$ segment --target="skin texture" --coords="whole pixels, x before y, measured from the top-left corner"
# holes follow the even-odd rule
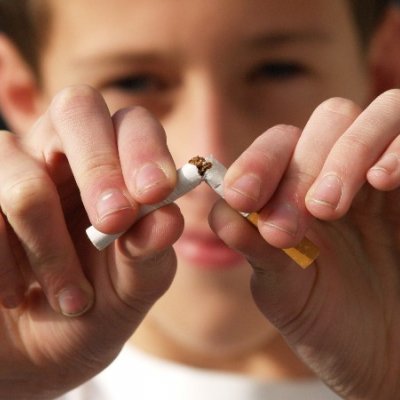
[[[0,104],[15,135],[3,132],[0,138],[0,158],[7,167],[0,170],[0,230],[1,262],[0,298],[3,303],[0,360],[15,359],[12,367],[0,362],[0,397],[14,398],[35,392],[38,398],[51,398],[87,380],[109,364],[136,329],[131,342],[161,357],[208,368],[235,371],[274,380],[317,375],[341,395],[350,399],[387,399],[398,393],[399,356],[395,338],[399,335],[398,305],[398,188],[400,180],[398,137],[400,93],[393,89],[370,102],[372,86],[345,1],[254,1],[191,1],[189,6],[178,1],[52,1],[52,34],[41,61],[42,82],[41,87],[5,37],[0,37]],[[226,204],[203,185],[177,203],[154,212],[132,227],[115,245],[100,253],[91,246],[84,232],[89,223],[110,234],[130,228],[140,203],[160,202],[175,185],[175,169],[197,154],[211,154],[230,167],[225,180]],[[276,248],[296,245],[306,233],[322,250],[316,264],[303,272]],[[243,211],[261,211],[258,232],[232,208]]]

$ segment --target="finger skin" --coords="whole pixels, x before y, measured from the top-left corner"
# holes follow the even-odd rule
[[[160,133],[161,127],[150,114],[141,108],[118,113],[112,120],[104,100],[98,92],[88,86],[76,86],[65,89],[56,96],[50,106],[49,112],[55,132],[60,139],[62,150],[68,159],[71,169],[81,193],[83,202],[91,222],[96,228],[105,233],[117,233],[125,230],[133,223],[138,207],[138,201],[159,201],[175,184],[175,168],[168,154],[164,135]],[[131,160],[140,153],[145,155],[136,161]],[[124,122],[124,118],[128,119],[130,124]],[[120,161],[124,159],[122,167]]]
[[[183,231],[183,219],[176,205],[169,205],[145,217],[131,228],[117,244],[105,252],[99,252],[92,247],[88,240],[84,240],[83,224],[69,225],[74,238],[74,248],[70,250],[62,246],[67,258],[73,257],[69,253],[76,251],[82,270],[75,271],[65,266],[65,257],[58,262],[52,255],[52,249],[43,247],[43,259],[49,258],[54,269],[60,264],[61,269],[53,272],[61,277],[53,283],[48,271],[41,282],[41,286],[30,288],[23,306],[11,311],[0,308],[0,334],[2,345],[0,349],[0,359],[13,359],[16,363],[0,363],[0,378],[6,383],[0,386],[0,398],[14,398],[16,391],[15,380],[16,375],[26,383],[17,389],[21,398],[30,398],[31,392],[54,398],[91,378],[107,366],[117,355],[156,300],[167,290],[173,279],[176,267],[176,256],[171,246]],[[12,221],[22,219],[26,224],[21,222],[11,223],[11,227],[20,237],[21,242],[26,244],[28,255],[31,247],[28,240],[34,236],[40,241],[34,243],[42,251],[40,242],[43,232],[51,228],[53,224],[45,225],[55,216],[47,210],[58,208],[53,204],[49,204],[51,181],[39,164],[21,150],[14,139],[0,145],[9,169],[0,171],[3,192],[0,193],[2,204]],[[46,286],[57,286],[67,272],[69,280],[79,276],[83,272],[92,285],[96,296],[93,306],[83,315],[68,319],[50,306],[45,294],[53,291]],[[19,184],[25,180],[45,183],[36,186],[29,191],[28,201],[23,202],[10,212],[9,203],[14,203],[18,196],[9,193],[13,186],[17,193],[21,193]],[[48,241],[54,238],[56,247],[60,236],[58,230],[44,237]],[[43,203],[47,214],[40,226],[34,218],[40,218],[44,211],[37,209]],[[37,270],[34,257],[29,257],[33,271]],[[46,269],[44,264],[37,273],[38,279]],[[76,215],[78,210],[70,210],[70,216]]]
[[[293,156],[273,198],[264,208],[260,214],[259,228],[262,235],[269,243],[283,248],[297,245],[307,232],[311,219],[305,204],[305,198],[312,184],[319,174],[327,156],[336,141],[358,116],[361,111],[359,107],[351,101],[341,98],[332,98],[325,101],[315,109],[304,129],[294,151]]]
[[[61,148],[53,150],[62,152],[66,155],[73,174],[81,193],[82,199],[92,224],[102,231],[109,233],[115,233],[127,228],[134,218],[137,206],[129,194],[124,182],[120,166],[112,121],[107,107],[103,99],[98,92],[87,86],[74,86],[63,90],[57,94],[51,103],[48,112],[51,122],[52,133],[58,137]]]
[[[215,233],[230,246],[246,257],[254,271],[252,285],[256,298],[263,294],[263,305],[271,304],[278,309],[268,316],[271,322],[280,327],[279,323],[300,312],[307,300],[311,289],[316,279],[316,271],[314,265],[306,270],[300,268],[284,254],[279,250],[269,245],[251,224],[222,200],[214,206],[209,218],[211,226]],[[282,303],[282,308],[278,306]]]
[[[360,115],[341,137],[337,141],[328,155],[319,175],[307,194],[307,208],[313,216],[327,220],[340,218],[348,211],[355,196],[366,181],[368,172],[376,163],[379,158],[397,137],[400,118],[398,111],[400,104],[400,90],[394,89],[384,93],[373,101]]]
[[[177,205],[171,204],[148,215],[134,225],[123,239],[119,241],[117,246],[118,250],[115,254],[115,267],[111,269],[111,280],[120,300],[137,308],[137,304],[147,304],[151,306],[169,287],[174,276],[177,262],[175,253],[171,246],[181,235],[184,225],[183,217]],[[131,267],[136,264],[135,270]]]
[[[117,136],[119,156],[123,175],[129,191],[137,202],[142,203],[156,203],[164,199],[171,191],[175,187],[176,181],[176,168],[167,147],[165,132],[161,125],[148,111],[141,107],[137,107],[129,109],[124,109],[117,112],[113,117],[113,122]]]
[[[63,213],[55,187],[41,166],[20,150],[16,138],[11,136],[1,137],[0,150],[0,156],[7,164],[7,169],[1,169],[0,174],[0,201],[1,207],[11,227],[18,237],[29,260],[31,267],[47,296],[54,310],[70,315],[79,314],[91,306],[93,299],[91,286],[84,276],[69,236],[64,220]]]
[[[250,203],[245,211],[261,211],[258,226],[261,234],[267,242],[277,247],[283,248],[297,245],[303,238],[308,227],[310,218],[304,199],[311,185],[319,173],[332,146],[360,113],[359,107],[349,100],[338,98],[333,98],[324,102],[315,110],[302,132],[298,128],[279,126],[268,131],[252,144],[243,154],[239,160],[227,172],[236,176],[256,176],[259,183],[261,194],[257,202]],[[241,203],[228,192],[227,200],[235,209]],[[225,184],[229,191],[232,184],[229,174]],[[251,193],[244,193],[247,188],[242,190],[242,197],[247,198],[251,197]]]
[[[22,304],[24,299],[25,283],[22,274],[18,267],[11,251],[7,230],[6,223],[0,212],[0,303],[3,307],[10,308],[15,308]]]
[[[14,398],[16,391],[15,385],[10,384],[17,375],[25,383],[18,388],[21,398],[29,398],[34,389],[39,398],[41,393],[48,398],[55,398],[90,379],[106,367],[118,354],[123,346],[132,335],[152,305],[170,286],[176,270],[176,256],[169,242],[175,240],[183,228],[182,217],[178,218],[179,211],[176,206],[171,205],[144,218],[112,249],[100,257],[98,251],[86,252],[86,261],[94,266],[88,269],[88,275],[97,295],[93,307],[83,316],[66,320],[62,315],[53,312],[39,290],[30,291],[27,301],[27,306],[7,315],[0,314],[0,326],[6,319],[7,329],[2,330],[2,348],[0,348],[0,359],[5,358],[2,349],[7,349],[7,357],[18,361],[4,370],[0,367],[0,375],[6,384],[0,386],[0,398]],[[82,241],[78,246],[78,252],[87,250]]]
[[[397,312],[399,305],[399,210],[398,163],[399,91],[392,91],[382,95],[363,111],[346,100],[349,112],[339,113],[334,109],[327,113],[316,110],[298,142],[291,161],[273,196],[261,213],[267,222],[271,215],[270,204],[280,204],[297,190],[310,215],[307,221],[307,234],[320,249],[320,256],[311,268],[303,270],[296,269],[290,261],[281,257],[269,244],[277,244],[257,235],[257,231],[251,231],[246,221],[221,201],[215,206],[210,216],[210,223],[213,229],[228,245],[246,256],[254,271],[251,284],[253,297],[262,312],[273,323],[304,362],[335,391],[344,398],[353,399],[396,398],[399,390],[398,377],[400,373],[399,352],[396,339],[399,335],[400,319]],[[331,180],[328,194],[332,197],[336,178],[341,182],[342,196],[336,208],[316,202],[311,205],[314,186],[327,172]],[[375,165],[387,176],[371,175]],[[317,127],[329,128],[326,137],[319,133]],[[391,156],[390,165],[381,165],[387,155]],[[387,192],[379,191],[365,183],[367,177],[376,188]],[[260,231],[264,238],[267,236],[261,225]],[[335,104],[330,100],[327,104],[331,107]],[[286,214],[280,217],[285,223]],[[286,238],[279,243],[288,243]]]
[[[250,224],[222,201],[215,206],[210,216],[210,223],[214,231],[230,246],[246,256],[254,271],[251,283],[251,289],[255,302],[270,322],[274,324],[294,350],[315,373],[344,398],[395,398],[398,392],[399,356],[397,341],[400,320],[396,311],[398,307],[399,282],[398,277],[399,239],[393,235],[393,229],[398,225],[399,211],[390,218],[394,203],[398,203],[399,193],[388,202],[382,200],[382,193],[372,192],[364,195],[369,201],[360,205],[360,209],[352,211],[352,215],[330,223],[316,221],[310,230],[311,238],[322,251],[315,264],[305,270],[299,269],[289,259],[267,244]],[[357,379],[352,379],[356,373]]]
[[[251,212],[260,210],[271,197],[276,189],[283,174],[289,162],[296,144],[301,132],[298,128],[292,126],[280,125],[272,128],[268,130],[253,142],[245,152],[229,167],[224,180],[224,198],[232,207],[240,211]]]
[[[379,190],[386,191],[393,190],[400,187],[400,137],[397,137],[388,147],[381,156],[377,163],[371,167],[367,174],[367,181],[374,187]]]

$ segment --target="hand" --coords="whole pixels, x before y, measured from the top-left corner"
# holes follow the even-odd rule
[[[152,213],[137,223],[116,243],[104,252],[98,252],[86,238],[85,229],[91,223],[104,232],[114,233],[128,229],[133,223],[139,204],[160,201],[175,185],[175,167],[166,146],[165,134],[155,119],[141,108],[118,111],[112,118],[101,96],[89,87],[74,87],[65,90],[55,97],[48,110],[25,137],[18,137],[6,132],[0,132],[0,157],[2,164],[0,171],[0,300],[3,306],[0,310],[0,398],[53,398],[89,379],[112,361],[154,302],[170,285],[177,264],[171,245],[183,230],[183,222],[178,208],[172,205]]]
[[[259,232],[222,201],[218,203],[210,216],[210,222],[215,232],[229,245],[246,255],[253,268],[252,290],[256,303],[269,320],[279,329],[289,344],[299,355],[329,386],[346,399],[394,399],[400,391],[400,348],[397,341],[400,336],[400,266],[400,165],[399,161],[400,91],[392,90],[377,98],[363,112],[351,102],[343,99],[330,99],[316,109],[300,136],[300,129],[282,126],[270,129],[255,141],[229,169],[224,182],[226,200],[233,208],[243,211],[260,210]],[[302,270],[270,245],[284,248],[296,245],[306,232],[308,237],[319,246],[321,253],[314,265],[306,270]]]

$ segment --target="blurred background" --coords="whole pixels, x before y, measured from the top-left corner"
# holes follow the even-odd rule
[[[378,69],[378,73],[382,73],[386,76],[388,75],[385,70],[390,69],[391,80],[384,83],[382,88],[377,88],[380,92],[390,87],[400,87],[400,47],[398,44],[393,48],[393,40],[388,40],[394,36],[399,38],[399,40],[394,42],[400,44],[400,0],[392,0],[392,3],[384,23],[378,36],[380,42],[378,47],[379,51],[375,51],[373,50],[371,55],[373,68]],[[5,129],[6,126],[1,116],[1,108],[0,110],[0,129]],[[0,34],[1,32],[1,25],[0,27]],[[385,45],[386,42],[390,44]]]

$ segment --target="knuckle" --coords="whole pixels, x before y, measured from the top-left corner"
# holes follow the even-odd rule
[[[357,117],[361,112],[361,107],[354,102],[348,99],[339,97],[334,97],[328,99],[323,102],[317,107],[317,111],[333,113],[348,117],[353,118]]]
[[[271,146],[271,139],[275,142],[275,138],[278,139],[280,144],[290,144],[291,147],[297,141],[301,135],[301,129],[292,125],[280,124],[274,126],[270,128],[257,138],[249,148],[249,153],[254,152],[257,154],[263,154],[267,156],[272,153],[277,146]]]
[[[158,119],[148,110],[141,106],[136,106],[127,109],[123,109],[116,112],[113,117],[114,125],[119,129],[124,129],[131,134],[131,140],[135,140],[135,145],[140,147],[143,146],[141,149],[142,151],[149,147],[153,142],[154,140],[159,141],[166,142],[166,136],[165,131]],[[152,148],[153,153],[156,149]]]
[[[360,135],[359,132],[349,132],[342,137],[341,143],[342,149],[346,151],[346,153],[355,155],[356,153],[358,157],[368,156],[371,152],[371,145],[368,134]]]
[[[271,128],[266,131],[266,134],[279,135],[293,135],[297,137],[301,136],[301,130],[300,128],[293,125],[287,124],[277,124]]]
[[[141,106],[135,106],[130,109],[127,115],[135,121],[144,121],[153,123],[158,129],[161,126],[156,117],[147,109]]]
[[[397,111],[400,105],[400,89],[396,88],[395,88],[387,90],[377,98],[381,101],[387,106],[391,108],[394,107]]]
[[[63,121],[78,113],[80,115],[86,110],[96,106],[103,105],[103,100],[100,94],[95,89],[88,85],[74,85],[64,89],[55,96],[51,104],[51,114],[55,123],[59,120]]]
[[[132,118],[136,120],[137,118],[142,119],[155,119],[155,118],[151,113],[151,112],[144,107],[139,105],[136,106],[134,106],[126,108],[121,109],[115,112],[116,113],[112,116],[115,120],[119,121],[126,118]]]
[[[68,254],[62,252],[58,252],[52,251],[47,248],[43,249],[40,245],[31,245],[26,251],[33,269],[35,270],[35,272],[41,275],[41,281],[46,284],[54,284],[56,280],[60,278],[58,273],[61,267],[66,265],[68,261]]]
[[[271,171],[271,168],[274,168],[281,163],[280,162],[283,156],[280,152],[273,148],[266,149],[260,148],[253,148],[246,154],[247,160],[251,165],[252,170],[258,171],[258,173],[267,174]]]
[[[136,282],[134,289],[125,287],[125,289],[120,290],[120,296],[126,304],[137,304],[152,305],[170,286],[176,271],[176,257],[174,252],[170,248],[166,250],[158,252],[146,258],[136,262],[141,271],[141,280]],[[156,275],[158,279],[154,279]]]
[[[2,207],[4,212],[8,218],[17,218],[31,220],[32,216],[39,213],[39,218],[45,218],[50,208],[56,199],[56,195],[54,191],[52,191],[47,179],[42,176],[33,175],[22,178],[15,182],[11,185],[3,189],[3,196]]]
[[[81,159],[81,161],[85,166],[85,176],[84,180],[88,183],[97,178],[107,176],[107,178],[112,179],[113,177],[120,178],[122,173],[118,160],[113,157],[110,157],[109,151],[98,151],[90,153],[86,159]]]

